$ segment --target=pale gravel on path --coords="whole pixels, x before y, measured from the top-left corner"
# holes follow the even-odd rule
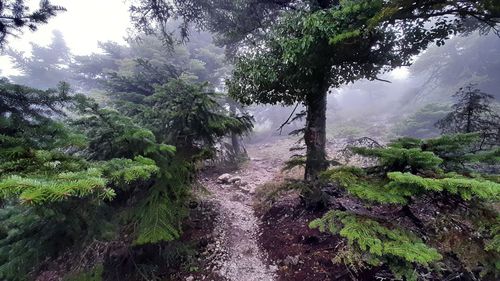
[[[217,219],[214,234],[219,253],[212,257],[211,266],[219,275],[230,281],[276,281],[276,267],[267,263],[266,253],[259,247],[258,238],[260,231],[260,221],[254,213],[252,206],[255,188],[262,184],[271,181],[278,175],[284,160],[288,157],[287,153],[280,153],[276,155],[277,150],[286,152],[284,143],[271,145],[249,147],[249,156],[253,157],[242,170],[233,173],[234,176],[240,177],[242,182],[247,182],[246,186],[242,187],[218,184],[215,179],[210,179],[204,184],[212,195],[209,200],[218,205],[219,215]]]

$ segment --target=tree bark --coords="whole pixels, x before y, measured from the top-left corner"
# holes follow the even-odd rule
[[[306,155],[305,180],[309,181],[317,179],[319,174],[327,169],[329,165],[327,160],[326,149],[326,118],[327,96],[329,85],[323,79],[318,85],[317,89],[308,96],[306,100],[307,111],[306,126],[304,136],[307,150]]]
[[[240,140],[240,136],[232,132],[231,137],[231,144],[233,149],[234,155],[237,159],[243,158],[247,158],[247,154],[245,149],[243,148]],[[236,102],[230,100],[229,105],[230,109],[230,113],[234,118],[236,115],[236,107],[234,103]]]
[[[239,140],[239,136],[233,133],[232,135],[231,133],[231,139],[233,151],[236,157],[244,156],[242,151],[241,150],[240,142]]]

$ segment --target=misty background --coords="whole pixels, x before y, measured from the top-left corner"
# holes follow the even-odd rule
[[[55,87],[59,81],[68,81],[76,91],[92,95],[105,103],[107,86],[98,82],[111,73],[122,75],[135,75],[142,70],[135,60],[145,58],[153,64],[162,65],[166,62],[181,67],[181,76],[196,81],[209,81],[218,91],[223,91],[225,79],[230,75],[231,63],[225,59],[223,50],[215,45],[210,34],[193,31],[190,41],[172,50],[166,50],[157,38],[144,38],[140,41],[127,40],[130,30],[130,22],[127,2],[122,0],[112,0],[64,1],[53,1],[65,7],[67,11],[59,15],[35,32],[27,32],[20,38],[10,38],[9,47],[2,51],[0,58],[0,77],[6,77],[13,82],[43,89]],[[367,136],[388,139],[400,136],[431,137],[440,133],[432,125],[447,113],[452,100],[451,96],[461,87],[471,83],[477,84],[478,88],[495,97],[497,102],[500,98],[500,41],[494,33],[484,36],[474,33],[463,37],[454,37],[441,47],[433,46],[419,56],[411,67],[400,68],[380,76],[382,81],[360,81],[338,89],[332,89],[328,99],[327,126],[327,138],[349,138]],[[280,134],[279,128],[292,114],[294,107],[266,106],[253,106],[246,109],[257,118],[253,137],[257,140]],[[280,133],[284,135],[303,126],[303,121],[297,120],[286,126]],[[298,104],[295,113],[300,113],[303,108]],[[35,7],[39,1],[31,1]]]

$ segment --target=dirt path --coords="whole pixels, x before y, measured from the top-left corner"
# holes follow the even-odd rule
[[[239,178],[240,184],[219,183],[216,178],[208,179],[204,184],[212,195],[208,200],[212,201],[219,208],[219,214],[213,234],[216,240],[214,253],[211,257],[211,268],[220,276],[228,280],[235,281],[276,281],[276,266],[268,264],[266,254],[258,244],[258,237],[261,233],[260,228],[260,221],[255,215],[252,207],[255,190],[258,186],[272,180],[278,175],[284,161],[288,156],[284,147],[289,147],[289,143],[285,140],[271,145],[248,146],[248,152],[251,159],[242,169],[231,174],[232,179]]]

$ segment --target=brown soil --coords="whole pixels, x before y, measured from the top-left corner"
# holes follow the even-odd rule
[[[189,261],[185,262],[183,268],[178,270],[177,274],[172,275],[168,280],[194,280],[221,281],[227,280],[216,271],[211,269],[211,259],[215,253],[216,249],[212,247],[216,242],[216,238],[213,233],[218,214],[217,207],[212,202],[204,201],[200,201],[198,205],[191,210],[189,218],[184,228],[184,231],[181,239],[181,243],[191,245],[197,254]]]
[[[376,280],[372,272],[354,272],[343,265],[333,263],[332,259],[344,243],[340,237],[314,230],[308,227],[309,222],[323,215],[325,211],[311,210],[306,210],[302,204],[296,192],[289,192],[277,201],[262,217],[262,235],[259,241],[267,252],[271,262],[278,266],[277,272],[278,276],[277,281],[295,281],[352,280]]]

